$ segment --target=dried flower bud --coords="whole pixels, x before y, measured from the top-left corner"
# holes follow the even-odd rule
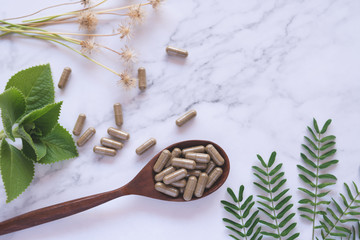
[[[117,30],[119,32],[120,36],[121,39],[125,38],[130,39],[132,38],[131,25],[126,23],[121,23],[123,24],[120,24]]]
[[[81,29],[85,29],[91,32],[95,30],[98,22],[98,20],[95,14],[90,10],[83,10],[82,12],[81,10],[79,17],[78,16],[78,21],[80,25],[79,28]]]
[[[128,14],[127,14],[134,23],[139,23],[143,21],[144,16],[144,12],[141,8],[141,5],[134,5],[129,8],[129,10]]]
[[[81,52],[84,54],[89,54],[89,55],[95,50],[96,50],[97,45],[94,40],[94,38],[89,38],[89,39],[81,41],[80,46],[81,44]]]
[[[135,87],[136,85],[136,79],[131,76],[127,70],[126,70],[121,73],[120,72],[120,77],[119,84],[123,86],[122,87],[128,90]]]
[[[150,0],[148,1],[149,3],[154,9],[158,8],[158,6],[164,1],[162,0]]]
[[[120,55],[123,60],[128,63],[129,62],[135,62],[136,60],[136,54],[127,46],[125,46],[125,47],[121,49],[121,51]]]
[[[81,0],[81,6],[82,4],[85,8],[91,6],[92,4],[91,0]]]

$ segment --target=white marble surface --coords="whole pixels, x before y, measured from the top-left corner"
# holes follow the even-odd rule
[[[322,125],[328,117],[334,120],[329,132],[337,136],[337,157],[341,162],[335,170],[339,180],[336,188],[341,189],[342,182],[359,181],[360,89],[360,33],[359,1],[353,0],[292,1],[280,0],[255,1],[235,0],[223,1],[211,0],[207,1],[193,0],[180,1],[168,0],[157,12],[149,8],[146,20],[137,30],[131,45],[138,51],[138,64],[147,68],[149,89],[142,93],[137,90],[125,91],[116,84],[117,78],[112,74],[64,48],[43,42],[15,37],[0,39],[0,89],[4,88],[6,82],[17,71],[37,64],[50,63],[56,83],[65,65],[72,67],[73,73],[65,90],[56,89],[56,101],[64,101],[60,123],[70,131],[80,111],[87,114],[86,127],[95,126],[97,134],[86,146],[79,148],[78,158],[47,166],[36,165],[35,180],[20,197],[9,204],[5,204],[5,193],[0,183],[0,221],[35,209],[116,188],[126,184],[147,162],[158,151],[174,142],[189,139],[208,139],[221,145],[230,156],[231,170],[226,186],[205,199],[188,203],[171,203],[135,196],[126,196],[90,210],[67,218],[1,237],[9,240],[32,239],[42,240],[72,239],[229,239],[221,219],[227,215],[220,205],[220,200],[225,198],[227,185],[237,189],[241,183],[247,186],[247,194],[258,194],[252,183],[255,179],[251,172],[251,166],[256,163],[256,153],[267,158],[274,149],[278,154],[278,161],[282,161],[287,172],[288,186],[298,186],[296,165],[300,160],[299,154],[307,126],[315,116]],[[112,107],[115,102],[122,102],[124,111],[124,130],[130,132],[131,138],[115,158],[97,156],[91,150],[106,133],[107,128],[114,125]],[[29,13],[52,4],[51,0],[13,1],[1,0],[0,19]],[[195,109],[199,112],[195,120],[181,128],[176,127],[174,120],[188,109]],[[186,60],[166,56],[165,47],[169,44],[187,49],[190,54]],[[155,137],[158,142],[155,148],[140,157],[135,154],[135,148],[149,137]],[[103,62],[120,70],[121,66],[118,57],[100,51],[95,57]],[[298,231],[302,232],[301,239],[310,239],[310,228],[297,215]],[[118,48],[122,46],[116,37],[104,41]],[[119,22],[109,22],[100,32],[110,30]],[[293,187],[294,201],[299,198]],[[108,5],[116,5],[115,0],[109,0]],[[120,1],[119,6],[133,1]],[[69,29],[58,25],[57,30]]]

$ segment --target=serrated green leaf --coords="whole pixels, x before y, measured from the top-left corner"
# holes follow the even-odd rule
[[[308,158],[307,157],[305,154],[301,153],[301,157],[305,163],[311,166],[316,169],[317,167],[315,163]]]
[[[268,175],[265,171],[260,168],[256,166],[251,167],[254,169],[265,176],[269,176]]]
[[[241,206],[241,210],[244,210],[247,206],[252,200],[253,199],[253,195],[250,195],[244,202]]]
[[[4,130],[6,134],[10,139],[14,141],[15,139],[13,135],[12,130],[14,124],[22,115],[25,111],[25,99],[23,95],[18,89],[14,88],[11,88],[0,94],[0,102],[1,114]]]
[[[49,64],[46,64],[29,68],[21,71],[12,76],[8,82],[5,89],[10,89],[8,88],[14,87],[21,91],[25,98],[26,104],[26,112],[28,113],[36,109],[41,108],[45,106],[54,102],[54,88]]]
[[[276,151],[272,152],[268,162],[268,166],[269,168],[274,164],[276,157],[276,152],[274,152]]]
[[[259,154],[258,153],[257,157],[261,163],[261,165],[265,168],[267,168],[268,167],[265,162]]]
[[[238,228],[242,229],[244,227],[242,225],[227,218],[225,218],[221,219],[225,222],[230,224]]]
[[[321,160],[322,160],[334,155],[335,154],[337,150],[335,149],[333,149],[323,154],[318,158]]]
[[[319,128],[317,122],[315,118],[313,118],[313,125],[316,132],[316,133],[320,133]]]
[[[330,166],[338,163],[338,160],[332,160],[327,162],[326,162],[320,165],[319,167],[320,169],[324,169]]]
[[[278,172],[281,168],[283,164],[281,163],[277,165],[274,169],[270,171],[269,176],[272,176]]]
[[[33,111],[24,116],[19,122],[19,126],[24,125],[31,123],[34,123],[36,127],[37,128],[42,132],[42,136],[45,136],[50,133],[57,123],[61,108],[62,102],[58,102],[60,103],[49,104],[42,108]]]
[[[295,216],[295,213],[292,213],[290,214],[283,220],[279,223],[279,227],[282,228]]]
[[[285,236],[286,236],[295,228],[297,224],[295,223],[293,223],[289,225],[286,229],[282,231],[280,235],[284,237]]]
[[[242,184],[239,188],[239,192],[238,197],[239,202],[242,202],[243,198],[244,187]]]
[[[19,196],[30,184],[33,178],[34,174],[34,166],[33,162],[25,158],[19,150],[13,146],[8,144],[4,138],[1,143],[0,156],[1,173],[5,188],[7,196],[6,202],[10,202]]]
[[[226,206],[235,210],[236,211],[240,210],[239,209],[237,206],[227,201],[223,200],[222,199],[221,203]]]
[[[46,164],[68,159],[73,158],[79,156],[73,139],[69,132],[64,128],[58,124],[53,128],[53,129],[47,136],[40,139],[42,143],[46,146],[46,155],[38,162],[41,163]]]
[[[273,193],[277,192],[286,182],[288,180],[285,179],[283,179],[274,187],[273,188],[271,191]]]
[[[318,150],[320,149],[316,146],[316,145],[311,139],[306,136],[304,136],[305,140],[307,140],[307,141],[313,149]]]
[[[318,158],[316,154],[306,145],[304,144],[302,144],[302,146],[310,155],[312,157],[315,159],[317,159]]]
[[[233,201],[237,203],[238,201],[238,200],[235,195],[232,189],[231,188],[227,188],[227,190],[228,194],[232,197]]]
[[[283,172],[280,173],[273,178],[270,182],[270,184],[275,184],[277,181],[278,180],[283,177],[285,173]]]
[[[323,151],[329,148],[334,146],[336,143],[334,141],[330,141],[332,142],[329,142],[324,145],[320,148],[320,151]]]
[[[24,154],[26,156],[32,160],[34,161],[38,161],[43,157],[45,156],[46,152],[46,146],[40,141],[36,139],[33,140],[30,135],[26,132],[22,126],[19,126],[16,132],[22,139],[23,147],[22,151]]]
[[[300,165],[297,165],[298,169],[299,169],[310,176],[314,178],[316,178],[316,174],[311,171]]]
[[[323,143],[329,141],[335,140],[337,138],[335,136],[331,135],[325,137],[319,140],[321,141],[319,142]]]
[[[331,124],[332,120],[330,119],[328,119],[325,123],[320,132],[322,134],[324,134],[327,130],[328,126]]]

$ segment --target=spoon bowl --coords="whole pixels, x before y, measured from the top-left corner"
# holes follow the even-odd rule
[[[223,149],[215,143],[204,140],[189,140],[173,144],[164,149],[154,156],[132,180],[127,184],[117,189],[65,202],[32,211],[7,220],[0,223],[0,235],[2,235],[24,229],[73,215],[97,206],[104,203],[119,197],[127,195],[138,195],[161,200],[176,202],[181,202],[185,201],[181,196],[174,198],[161,193],[155,190],[155,184],[153,167],[158,158],[163,150],[167,149],[170,151],[177,147],[181,149],[195,146],[212,144],[224,159],[225,163],[222,167],[223,173],[211,188],[206,190],[201,198],[192,198],[192,200],[200,199],[209,195],[221,187],[227,178],[230,170],[230,165],[228,157]]]

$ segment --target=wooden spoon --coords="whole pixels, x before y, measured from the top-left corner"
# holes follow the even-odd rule
[[[134,179],[124,186],[114,190],[85,197],[57,204],[29,212],[7,220],[0,223],[0,235],[2,235],[42,224],[48,222],[66,217],[89,209],[119,197],[127,195],[139,195],[161,200],[177,202],[184,202],[182,196],[175,198],[170,197],[155,190],[154,185],[155,184],[153,166],[161,153],[161,152],[154,156],[142,170],[138,173]],[[170,151],[177,147],[181,149],[201,145],[213,144],[214,146],[225,160],[225,164],[223,166],[223,174],[211,188],[205,191],[202,197],[207,196],[221,187],[227,178],[230,170],[229,160],[226,154],[222,148],[213,142],[202,140],[190,140],[173,144],[166,148]],[[195,197],[191,200],[201,199]]]

